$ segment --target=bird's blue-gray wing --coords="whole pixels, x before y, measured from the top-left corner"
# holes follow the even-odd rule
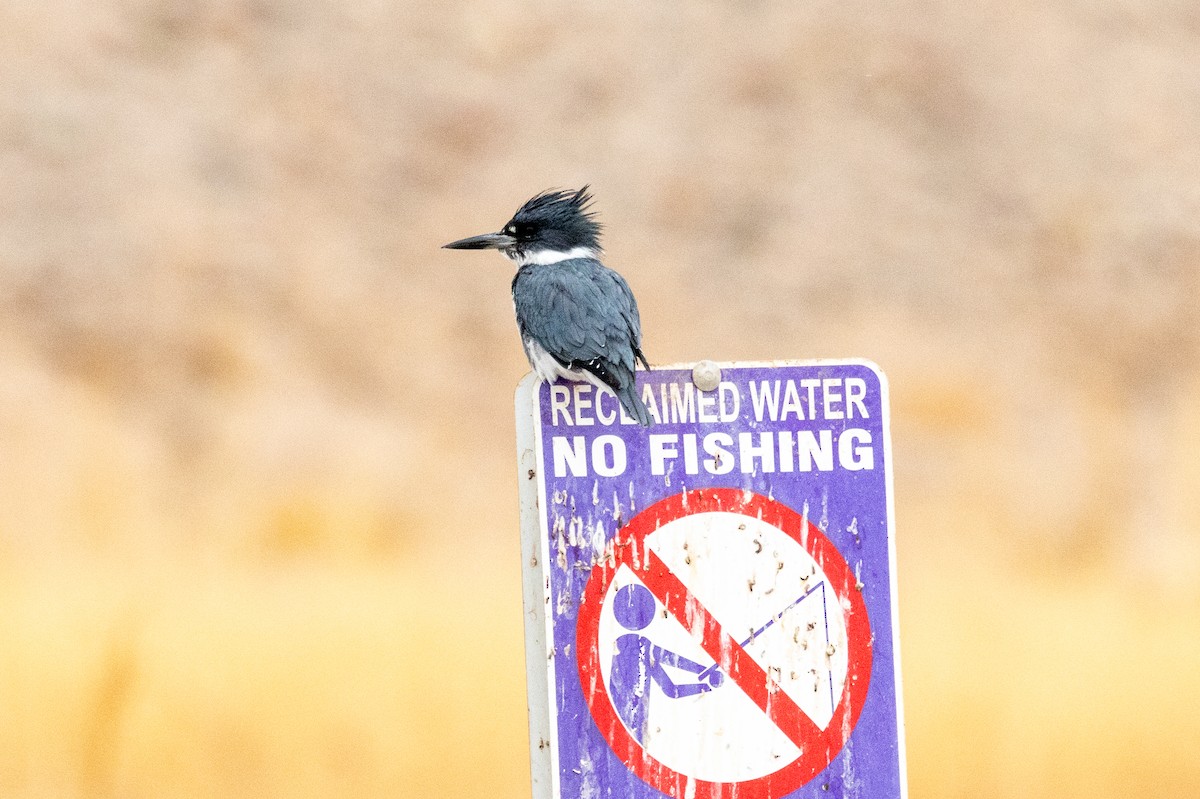
[[[626,282],[618,273],[608,270],[617,285],[617,290],[623,294],[625,299],[624,314],[628,328],[635,358],[641,362],[647,371],[651,370],[650,366],[641,349],[641,343],[642,337],[639,312],[636,300],[630,288]]]
[[[632,382],[635,360],[640,354],[640,322],[636,302],[627,284],[618,274],[591,259],[575,259],[550,265],[530,265],[519,270],[513,281],[513,296],[517,319],[522,335],[533,339],[564,366],[591,371],[615,389]]]

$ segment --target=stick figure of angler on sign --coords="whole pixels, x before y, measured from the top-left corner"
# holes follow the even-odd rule
[[[656,684],[668,698],[680,698],[710,691],[722,685],[724,675],[717,669],[708,669],[707,682],[679,684],[673,681],[664,666],[670,666],[695,674],[705,672],[704,666],[678,654],[653,644],[647,637],[638,633],[652,622],[656,609],[656,602],[651,592],[640,584],[630,584],[616,591],[612,605],[615,618],[621,626],[631,631],[617,638],[610,674],[609,689],[619,715],[638,741],[643,744],[652,683]]]

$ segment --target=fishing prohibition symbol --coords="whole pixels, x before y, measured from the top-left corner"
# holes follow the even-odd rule
[[[625,764],[644,781],[670,796],[712,797],[735,792],[746,799],[778,799],[806,783],[840,751],[856,722],[870,683],[870,624],[852,571],[825,536],[798,514],[768,498],[731,489],[715,489],[665,499],[635,517],[614,539],[614,558],[593,566],[578,616],[579,673],[587,704],[600,731]],[[735,638],[730,631],[740,627],[749,633]]]

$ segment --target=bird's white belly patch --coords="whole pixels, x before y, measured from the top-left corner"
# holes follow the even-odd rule
[[[600,387],[605,387],[603,383],[593,374],[585,370],[572,370],[562,365],[539,344],[531,338],[524,338],[523,342],[528,359],[535,372],[546,382],[552,382],[559,377],[573,381],[585,381]]]

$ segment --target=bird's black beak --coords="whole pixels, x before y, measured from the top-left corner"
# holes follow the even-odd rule
[[[471,250],[486,249],[504,249],[512,246],[517,242],[512,236],[502,233],[490,233],[461,239],[444,245],[442,248]]]

